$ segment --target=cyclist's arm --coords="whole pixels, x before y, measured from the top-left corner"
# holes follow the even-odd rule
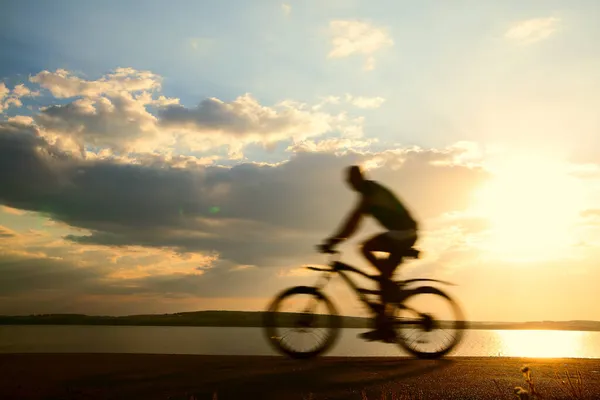
[[[350,214],[341,228],[337,233],[331,236],[330,241],[338,243],[348,238],[355,232],[358,227],[367,208],[367,198],[363,197],[358,204]]]

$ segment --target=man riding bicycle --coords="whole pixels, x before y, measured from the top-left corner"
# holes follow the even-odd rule
[[[349,166],[346,171],[346,181],[352,189],[359,193],[360,200],[357,206],[350,214],[345,223],[336,234],[327,239],[319,247],[321,251],[326,252],[332,250],[334,246],[347,239],[355,232],[363,216],[371,215],[388,231],[374,236],[362,244],[362,255],[380,271],[381,311],[375,320],[375,329],[360,335],[363,339],[372,340],[393,341],[395,336],[392,328],[385,323],[387,320],[385,315],[386,305],[389,301],[391,279],[396,269],[406,256],[415,250],[411,248],[416,243],[418,225],[409,212],[398,198],[388,189],[375,181],[366,179],[359,166]],[[387,258],[377,258],[373,252],[382,252],[390,254]]]

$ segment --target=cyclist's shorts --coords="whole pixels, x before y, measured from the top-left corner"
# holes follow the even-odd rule
[[[388,231],[387,234],[388,237],[396,241],[404,243],[412,240],[413,242],[416,241],[417,237],[417,231],[414,229],[409,229],[407,230],[402,230],[400,231],[396,230]]]

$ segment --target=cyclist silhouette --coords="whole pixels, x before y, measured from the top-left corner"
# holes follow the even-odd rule
[[[379,270],[380,274],[381,307],[375,320],[375,329],[360,335],[363,339],[370,340],[395,341],[395,336],[393,330],[386,322],[386,305],[392,292],[389,285],[393,285],[391,279],[396,269],[402,262],[404,257],[415,254],[413,247],[417,239],[418,225],[401,201],[387,188],[372,180],[367,180],[359,166],[354,165],[346,168],[346,181],[353,190],[359,193],[360,197],[358,204],[351,212],[338,232],[324,240],[323,244],[319,245],[319,250],[326,252],[332,250],[334,246],[347,239],[356,231],[363,216],[372,215],[387,231],[373,236],[362,244],[362,254],[369,262]],[[381,252],[388,253],[388,258],[377,258],[373,252]]]

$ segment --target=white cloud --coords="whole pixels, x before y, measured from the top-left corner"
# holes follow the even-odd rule
[[[350,56],[354,54],[361,54],[367,56],[365,67],[368,70],[372,70],[375,65],[373,54],[384,47],[392,46],[394,42],[385,29],[376,27],[369,23],[355,20],[335,20],[330,22],[330,33],[332,37],[332,48],[328,56],[330,58],[341,58]]]
[[[152,151],[160,145],[168,145],[173,143],[173,139],[159,132],[156,126],[157,120],[145,107],[152,103],[152,99],[147,97],[135,97],[125,91],[110,97],[100,96],[92,98],[83,97],[68,104],[46,107],[35,118],[36,122],[44,129],[46,134],[54,134],[73,139],[83,148],[84,145],[92,145],[96,147],[106,147],[120,151],[128,152],[134,149],[139,152]]]
[[[505,34],[506,38],[517,42],[521,44],[531,44],[546,39],[556,31],[561,20],[552,16],[547,18],[537,18],[516,22],[509,28]]]
[[[23,97],[34,97],[39,95],[39,92],[33,92],[22,84],[17,84],[11,92],[6,85],[2,82],[0,82],[0,114],[10,106],[20,107],[23,105],[21,99]]]
[[[29,79],[50,91],[56,98],[75,98],[69,103],[44,107],[33,118],[43,136],[64,150],[93,157],[85,147],[93,146],[98,154],[130,158],[127,153],[136,153],[133,159],[139,159],[141,154],[159,154],[163,157],[189,151],[203,152],[227,149],[231,159],[241,159],[246,145],[259,144],[269,148],[281,141],[297,142],[336,132],[347,138],[360,139],[364,122],[363,117],[349,117],[345,112],[333,113],[320,111],[318,107],[290,100],[285,100],[270,106],[260,104],[251,94],[244,94],[229,102],[214,98],[205,99],[196,107],[185,107],[179,104],[179,99],[159,95],[161,87],[161,77],[148,71],[139,71],[129,68],[121,68],[96,80],[84,80],[63,69],[53,72],[43,71]],[[382,98],[348,97],[346,101],[363,108],[375,107],[382,102]],[[149,107],[155,107],[159,110],[155,114]]]
[[[19,84],[14,87],[12,92],[14,95],[18,97],[31,96],[39,95],[39,92],[33,92],[28,88],[22,84]]]
[[[162,96],[153,97],[153,91],[161,89],[161,77],[149,71],[140,71],[130,68],[119,68],[114,71],[96,80],[84,80],[68,71],[59,69],[54,72],[44,71],[30,78],[31,82],[39,84],[57,98],[80,97],[67,104],[44,107],[33,119],[43,129],[42,134],[50,139],[62,138],[62,144],[69,143],[85,155],[84,147],[88,145],[124,152],[134,151],[140,153],[153,151],[159,148],[165,149],[174,144],[175,138],[168,132],[160,132],[157,127],[157,118],[146,109],[151,106],[162,107],[178,104],[179,99]]]
[[[372,97],[354,96],[347,94],[346,97],[346,101],[355,106],[359,108],[370,109],[379,108],[386,100],[382,97]]]
[[[0,82],[0,113],[2,113],[5,107],[4,104],[4,99],[8,96],[9,92],[9,90],[3,82]]]
[[[308,140],[301,141],[290,146],[285,150],[293,152],[311,152],[338,153],[342,153],[348,151],[356,151],[367,148],[369,146],[377,142],[377,139],[365,139],[365,140],[345,138],[331,138],[318,141]]]
[[[385,98],[378,96],[373,97],[361,96],[354,96],[350,94],[346,94],[343,98],[340,96],[330,96],[322,97],[320,102],[312,107],[314,111],[322,108],[326,105],[332,104],[333,105],[342,105],[342,99],[347,103],[359,108],[366,109],[370,109],[379,108],[386,100]]]
[[[67,98],[79,96],[92,97],[97,97],[105,94],[114,95],[124,91],[128,92],[147,91],[155,89],[160,89],[161,84],[159,76],[149,71],[139,71],[132,68],[118,68],[113,72],[108,74],[97,80],[91,81],[80,78],[74,75],[69,71],[62,69],[58,69],[54,72],[47,71],[43,71],[34,76],[30,77],[30,81],[38,84],[47,89],[57,98]]]
[[[181,138],[189,148],[196,150],[204,150],[225,145],[229,146],[231,155],[239,156],[243,147],[251,143],[256,143],[268,146],[280,141],[287,140],[300,141],[336,130],[354,136],[362,136],[362,119],[349,119],[344,113],[336,115],[317,111],[304,104],[291,101],[283,101],[271,107],[262,105],[248,93],[230,102],[225,102],[216,98],[205,99],[194,109],[178,106],[165,107],[159,114],[161,126],[179,132],[186,132]]]
[[[282,10],[285,16],[289,16],[291,14],[292,6],[286,3],[281,4]]]

